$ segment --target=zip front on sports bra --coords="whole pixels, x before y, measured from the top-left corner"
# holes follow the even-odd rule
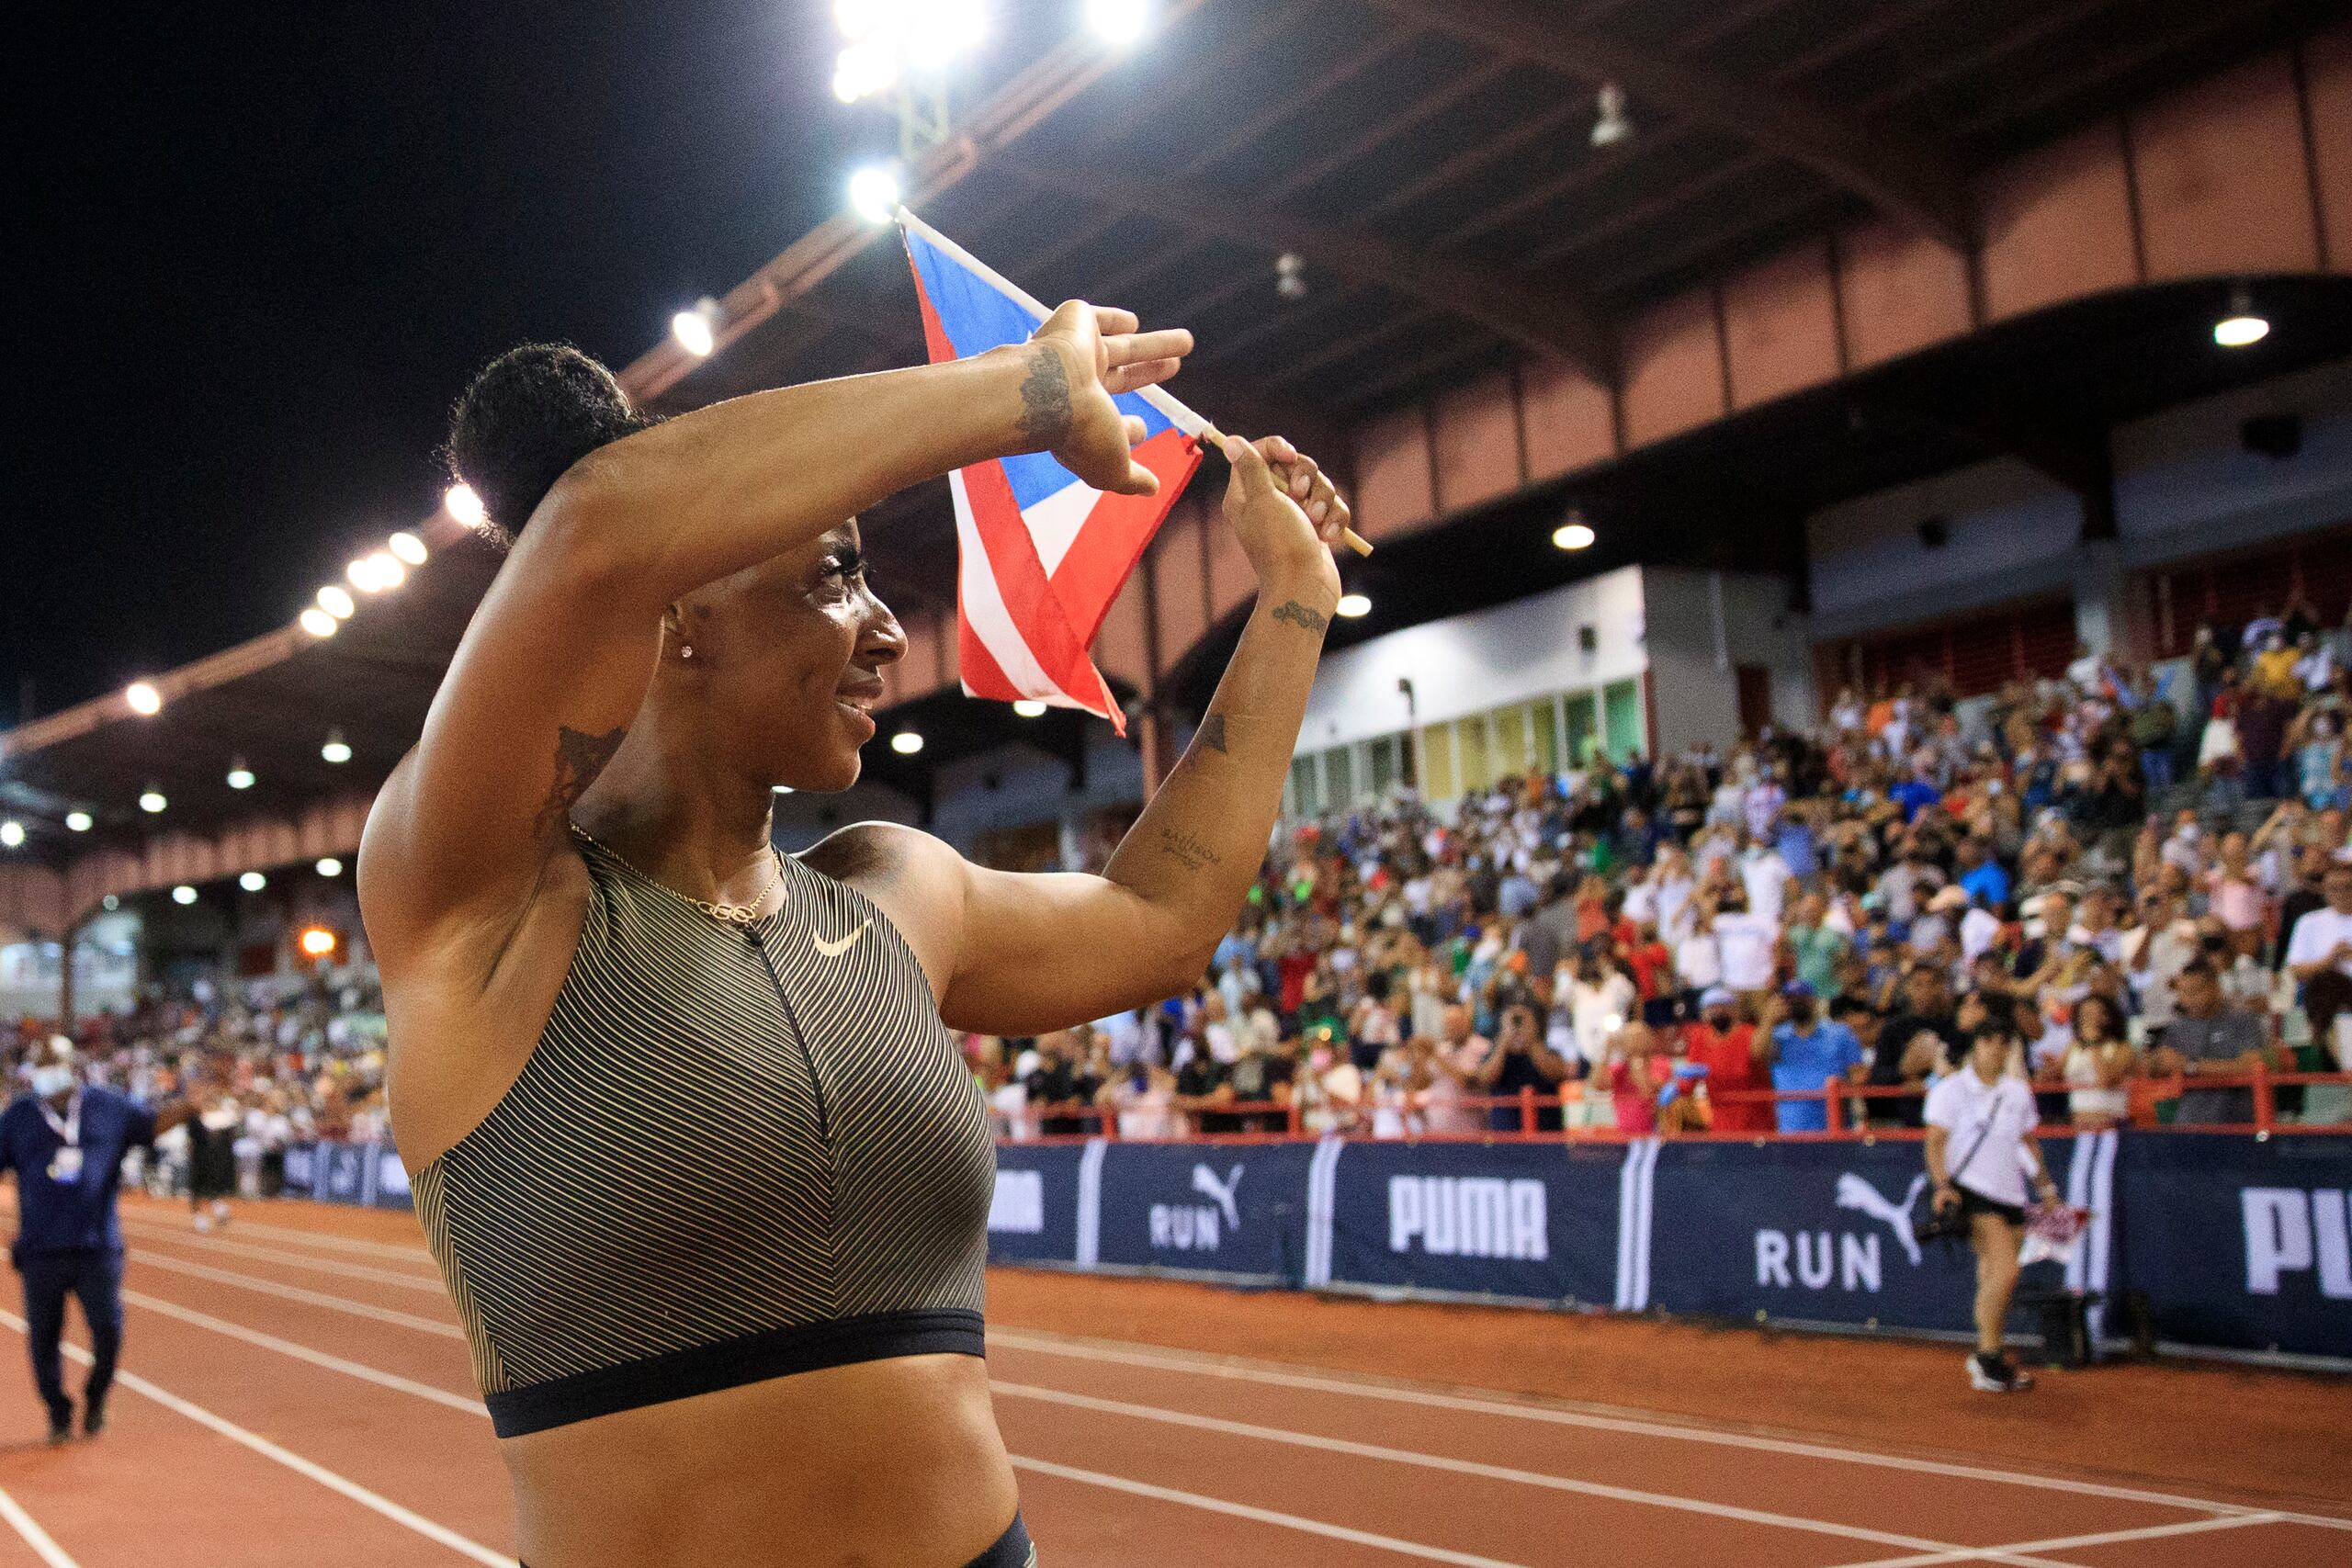
[[[822,1076],[808,1037],[759,926],[746,928],[747,940],[759,954],[763,968],[773,985],[794,1042],[798,1045],[802,1064],[808,1075],[820,1136],[825,1140],[830,1165],[837,1166],[833,1143],[831,1115]]]

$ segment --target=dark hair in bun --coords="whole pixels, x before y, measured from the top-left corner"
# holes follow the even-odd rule
[[[592,356],[566,344],[539,344],[519,346],[498,356],[479,373],[455,404],[446,457],[452,476],[471,487],[484,504],[491,533],[510,543],[560,478],[585,455],[656,423],[637,410],[610,371]]]

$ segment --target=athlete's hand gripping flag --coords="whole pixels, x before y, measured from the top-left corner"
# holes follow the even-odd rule
[[[1115,397],[1118,412],[1142,424],[1131,457],[1159,481],[1154,495],[1123,494],[1097,491],[1043,451],[975,465],[950,475],[958,534],[959,663],[967,694],[1002,700],[1030,699],[1098,714],[1124,733],[1123,715],[1087,651],[1106,613],[1199,463],[1204,443],[1223,438],[1207,422],[1157,385]],[[930,360],[940,363],[1026,342],[1051,313],[1040,303],[900,207],[896,213],[913,269]]]

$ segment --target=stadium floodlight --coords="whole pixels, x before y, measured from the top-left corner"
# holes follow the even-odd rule
[[[1633,125],[1626,114],[1626,96],[1622,86],[1613,82],[1607,82],[1599,90],[1597,102],[1598,115],[1589,135],[1590,144],[1597,149],[1607,148],[1624,141],[1633,134]]]
[[[137,802],[142,811],[152,815],[160,814],[167,808],[168,802],[166,796],[159,790],[151,786],[141,794]]]
[[[253,893],[264,890],[267,884],[267,877],[259,871],[248,870],[239,876],[239,886],[244,892]]]
[[[345,576],[351,586],[365,593],[372,594],[381,591],[385,584],[379,579],[377,563],[373,556],[354,558],[346,565]]]
[[[1042,716],[1046,713],[1048,705],[1042,701],[1032,699],[1021,699],[1012,703],[1012,711],[1019,716],[1032,719]]]
[[[777,795],[788,795],[796,793],[793,786],[779,784],[772,786],[772,794]]]
[[[193,905],[198,899],[198,895],[196,888],[190,885],[183,884],[174,886],[171,896],[175,903],[184,906]]]
[[[2260,342],[2269,334],[2271,322],[2253,310],[2248,290],[2241,285],[2233,291],[2227,312],[2213,327],[2213,337],[2217,345],[2229,348],[2245,347]]]
[[[1556,528],[1552,536],[1555,547],[1565,551],[1580,550],[1591,547],[1597,540],[1596,531],[1580,520],[1572,520]]]
[[[331,878],[340,875],[343,870],[343,863],[336,856],[321,857],[315,863],[315,871],[320,876]]]
[[[12,818],[0,822],[0,846],[12,850],[22,846],[26,839],[26,829],[21,822]]]
[[[974,50],[986,39],[988,9],[981,0],[910,0],[899,6],[903,18],[899,45],[911,66],[923,72],[940,72],[959,56]]]
[[[1360,618],[1370,614],[1373,603],[1368,596],[1361,592],[1351,592],[1341,595],[1335,607],[1336,613],[1343,618]]]
[[[388,550],[379,549],[363,558],[368,573],[368,581],[361,585],[365,591],[373,593],[399,587],[405,581],[406,570]]]
[[[481,526],[487,519],[486,509],[479,495],[469,485],[461,482],[452,485],[444,493],[444,509],[456,520],[470,527]]]
[[[913,730],[902,729],[892,736],[890,743],[892,750],[901,755],[911,756],[922,751],[924,740],[921,734]]]
[[[242,757],[233,758],[225,780],[230,789],[241,791],[253,788],[256,781],[256,776]]]
[[[849,44],[838,53],[832,85],[837,99],[848,105],[888,91],[897,85],[900,75],[898,39],[889,32],[877,30]]]
[[[696,358],[706,358],[715,351],[721,309],[715,299],[705,297],[693,309],[674,314],[671,322],[673,338],[685,352]]]
[[[386,546],[390,553],[409,568],[422,566],[428,558],[427,548],[420,537],[412,531],[401,530],[390,536]]]
[[[356,603],[347,590],[337,584],[328,584],[321,587],[316,596],[318,606],[338,620],[350,618],[356,612]]]
[[[322,639],[334,636],[340,624],[335,617],[323,609],[313,606],[303,609],[298,618],[300,626],[314,638]]]
[[[131,682],[125,690],[124,696],[127,705],[133,712],[145,716],[152,716],[159,713],[163,705],[163,700],[157,688],[149,682],[141,680]]]
[[[90,831],[94,826],[94,819],[91,814],[85,811],[76,810],[68,813],[64,819],[65,825],[69,831],[79,833]]]
[[[1130,47],[1140,41],[1148,30],[1150,20],[1149,0],[1087,0],[1086,12],[1088,22],[1095,33],[1105,41],[1121,48]]]
[[[322,758],[329,763],[338,765],[348,762],[353,755],[352,750],[339,728],[331,728],[321,750]]]
[[[849,201],[854,211],[868,222],[881,224],[891,220],[900,203],[901,190],[896,173],[887,165],[864,166],[854,173],[848,184]]]
[[[334,932],[326,928],[314,926],[304,930],[298,938],[300,950],[307,955],[313,958],[323,958],[334,953],[338,942]]]

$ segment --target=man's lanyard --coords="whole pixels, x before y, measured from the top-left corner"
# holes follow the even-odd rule
[[[62,1120],[46,1100],[37,1100],[40,1112],[51,1127],[68,1147],[78,1147],[84,1097],[78,1087],[71,1098],[68,1114]]]

